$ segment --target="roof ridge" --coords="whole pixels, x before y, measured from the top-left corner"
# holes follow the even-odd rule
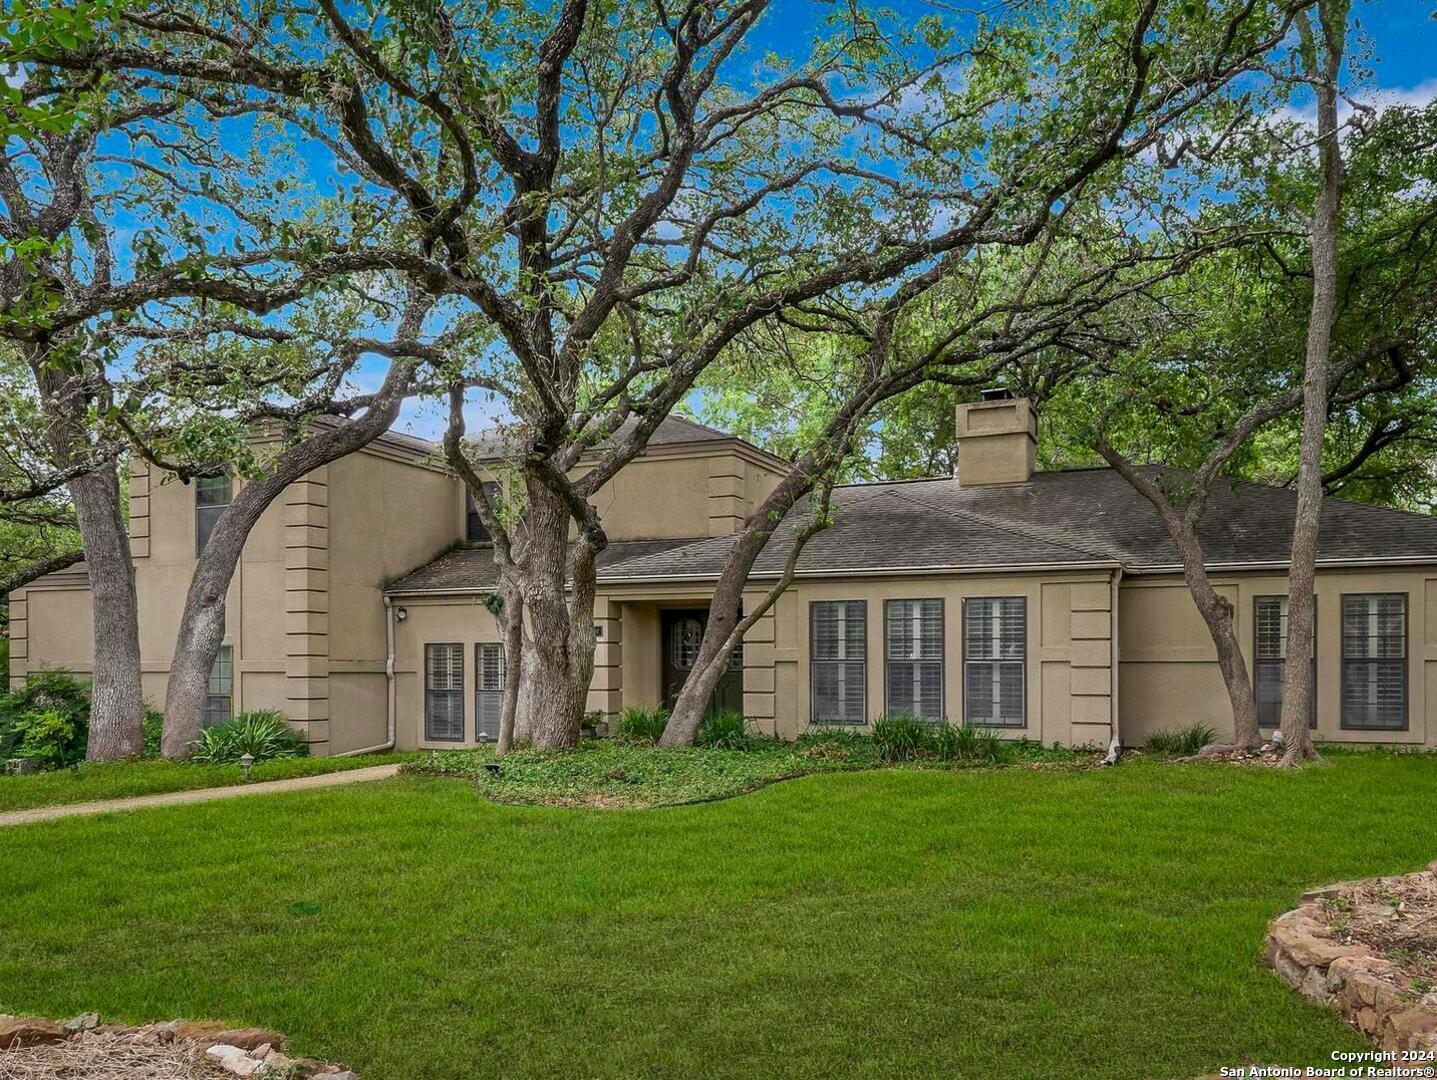
[[[1001,522],[973,512],[934,505],[905,493],[892,492],[893,497],[919,505],[934,511],[952,516],[966,518],[979,524],[1028,539],[1064,548],[1092,557],[1108,561],[1123,562],[1121,558],[1109,552],[1096,551],[1065,540],[1055,540],[1036,532],[1010,522]]]

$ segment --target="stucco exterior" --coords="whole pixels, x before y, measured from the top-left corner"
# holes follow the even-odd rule
[[[411,573],[465,542],[465,492],[425,443],[395,436],[304,478],[267,511],[249,539],[228,596],[226,640],[233,657],[233,709],[278,708],[306,733],[315,753],[342,753],[382,744],[391,721],[401,750],[475,744],[476,645],[501,641],[495,617],[484,604],[487,587],[433,583]],[[1100,557],[1019,567],[926,565],[920,556],[899,567],[805,569],[746,636],[742,652],[743,712],[760,730],[795,738],[813,722],[811,605],[831,601],[865,601],[865,720],[886,713],[885,603],[901,599],[942,601],[942,711],[952,722],[964,717],[964,604],[979,598],[1023,598],[1023,718],[1003,734],[1074,745],[1139,744],[1156,730],[1198,723],[1230,731],[1230,715],[1210,640],[1178,573]],[[1317,737],[1322,741],[1437,746],[1437,728],[1426,720],[1437,698],[1437,558],[1320,569],[1317,579]],[[714,434],[650,447],[595,499],[612,542],[699,543],[734,532],[777,481],[783,464],[735,439]],[[677,564],[658,578],[602,570],[594,620],[598,641],[588,707],[604,714],[661,703],[664,691],[664,611],[706,607],[712,578],[684,572],[681,546]],[[140,464],[131,475],[131,523],[139,598],[144,687],[150,702],[162,706],[171,652],[196,553],[196,491]],[[1351,730],[1341,718],[1341,604],[1348,593],[1401,593],[1407,597],[1407,713],[1404,731]],[[44,665],[91,672],[89,589],[81,566],[40,580],[11,596],[11,684]],[[1026,402],[991,402],[965,408],[959,417],[961,488],[1024,485],[1032,476],[1036,419]],[[425,724],[425,646],[461,645],[465,720],[462,740],[429,738]],[[1254,645],[1254,598],[1285,592],[1281,567],[1214,568],[1214,583],[1234,603],[1241,646],[1250,663]],[[746,604],[757,605],[772,579],[756,572]]]

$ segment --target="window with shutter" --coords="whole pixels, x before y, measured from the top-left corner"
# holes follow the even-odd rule
[[[885,663],[886,679],[885,712],[890,715],[906,714],[930,720],[941,720],[944,714],[943,603],[941,598],[906,600],[890,600],[885,603]]]
[[[1288,598],[1284,595],[1254,597],[1254,689],[1259,726],[1266,728],[1277,728],[1280,722],[1288,626]],[[1316,728],[1316,623],[1314,619],[1313,655],[1309,660],[1312,669],[1313,683],[1309,709],[1309,726]]]
[[[1377,730],[1407,730],[1407,595],[1403,593],[1345,594],[1342,599],[1342,688],[1341,723],[1343,728]]]
[[[815,601],[810,604],[811,644],[811,717],[814,723],[865,723],[867,716],[866,693],[866,601]]]
[[[218,520],[231,501],[231,482],[228,476],[200,477],[195,483],[196,506],[196,555],[202,553]]]
[[[1026,722],[1026,597],[997,597],[993,598],[969,598],[964,603],[964,722],[982,725],[1022,727]]]
[[[231,718],[233,709],[233,648],[229,645],[221,645],[214,661],[209,680],[202,722],[203,726],[209,727],[224,723]]]
[[[425,736],[427,740],[446,741],[461,741],[464,737],[463,650],[459,643],[425,644]]]
[[[480,643],[476,645],[475,660],[476,683],[475,714],[475,739],[481,741],[494,741],[498,739],[502,708],[505,674],[505,661],[503,645],[499,643]]]

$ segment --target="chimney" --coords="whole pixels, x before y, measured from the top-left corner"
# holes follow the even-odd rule
[[[1005,388],[982,390],[980,402],[957,405],[955,421],[958,450],[958,478],[961,488],[995,484],[1023,483],[1030,479],[1035,469],[1036,459],[1037,415],[1029,399],[1014,399]]]

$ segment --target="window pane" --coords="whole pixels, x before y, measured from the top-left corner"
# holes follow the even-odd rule
[[[1253,673],[1255,700],[1259,727],[1276,728],[1280,725],[1288,626],[1288,597],[1282,596],[1259,596],[1254,598],[1254,654]],[[1317,615],[1314,599],[1314,628],[1311,666],[1312,676],[1309,715],[1309,726],[1315,729],[1317,713],[1316,659]]]
[[[217,653],[210,675],[208,691],[211,695],[228,696],[232,694],[233,680],[233,650],[231,645],[221,645]]]
[[[463,650],[461,645],[444,643],[425,645],[426,671],[426,687],[425,724],[426,738],[434,740],[462,740],[464,735],[463,668]]]
[[[211,695],[206,698],[202,723],[206,727],[211,727],[228,721],[232,714],[232,699],[227,696],[219,696]]]
[[[885,712],[891,715],[907,714],[930,719],[941,719],[943,715],[943,602],[940,598],[887,601],[885,605],[886,673]]]
[[[965,602],[964,635],[965,666],[964,720],[971,723],[1000,726],[1021,726],[1025,725],[1026,641],[1026,597],[1001,597],[997,598],[970,598]]]
[[[227,506],[231,500],[231,485],[230,478],[226,476],[215,476],[196,479],[196,506],[203,507]]]
[[[492,541],[491,534],[483,523],[478,510],[477,501],[472,494],[466,491],[466,542],[473,543]],[[483,482],[483,491],[491,506],[497,508],[502,491],[502,486],[498,481]]]
[[[1406,594],[1360,594],[1343,596],[1343,618],[1342,725],[1346,728],[1382,730],[1405,730],[1407,726]]]

